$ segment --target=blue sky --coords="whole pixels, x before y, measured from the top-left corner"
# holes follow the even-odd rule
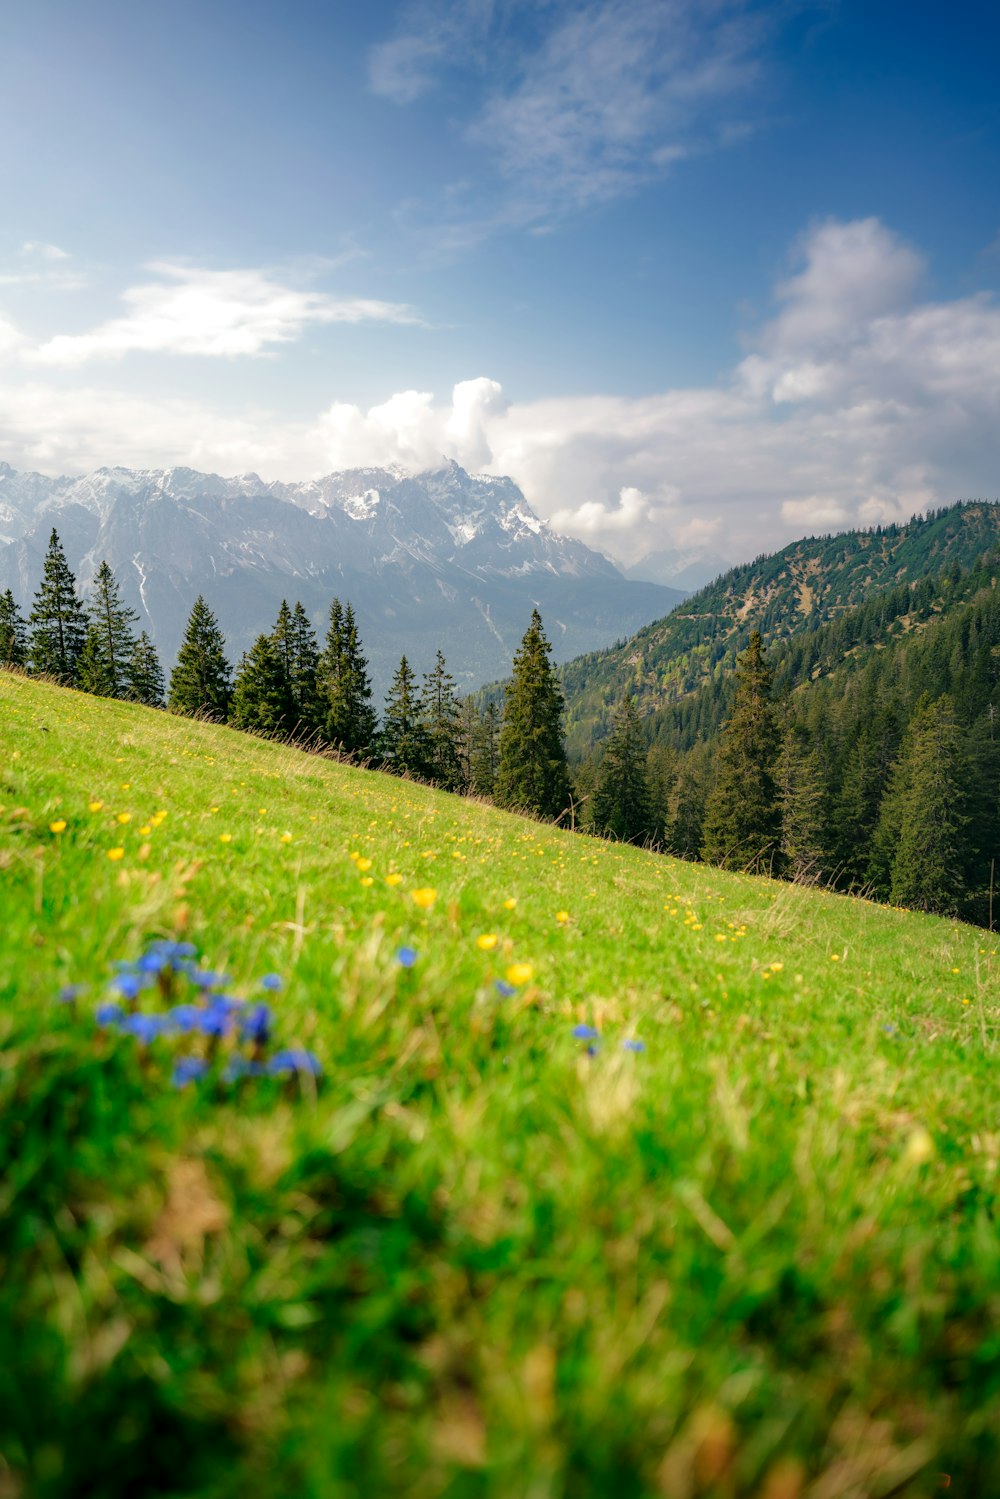
[[[294,479],[359,462],[428,466],[442,451],[468,466],[512,473],[540,514],[627,562],[656,547],[708,548],[734,559],[808,531],[903,517],[926,504],[1000,491],[1000,107],[993,75],[1000,29],[995,3],[853,0],[575,0],[464,0],[357,6],[313,0],[176,0],[169,8],[107,0],[7,0],[0,116],[0,458],[51,474],[110,464],[192,466]]]

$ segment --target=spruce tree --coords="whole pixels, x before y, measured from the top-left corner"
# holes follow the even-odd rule
[[[318,686],[320,655],[316,636],[302,602],[296,601],[292,614],[291,629],[291,681],[300,734],[319,735],[324,727],[324,709]]]
[[[406,773],[427,780],[432,776],[433,762],[432,748],[424,723],[416,678],[404,654],[393,680],[387,698],[383,725],[379,740],[380,756],[386,767],[398,774]]]
[[[120,698],[128,695],[129,685],[128,667],[137,642],[132,627],[138,621],[139,615],[122,601],[119,585],[106,560],[101,562],[94,579],[93,589],[88,602],[90,625],[78,668],[81,687],[98,695]]]
[[[771,870],[780,839],[780,807],[773,773],[780,735],[770,693],[772,675],[764,657],[760,631],[752,632],[746,651],[737,659],[735,699],[732,714],[723,729],[718,754],[717,778],[706,803],[702,858],[727,868],[757,871]]]
[[[631,692],[626,692],[615,713],[612,729],[600,767],[591,805],[591,821],[596,833],[626,842],[638,842],[651,838],[654,832],[651,796],[647,771],[647,748]]]
[[[168,707],[175,713],[206,716],[220,721],[225,719],[230,696],[230,667],[225,655],[224,641],[217,619],[200,595],[191,612],[176,664],[171,674],[168,701]]]
[[[146,631],[141,631],[139,637],[134,646],[128,667],[129,694],[134,700],[149,706],[164,707],[164,678],[158,655],[152,641]]]
[[[240,662],[229,707],[228,721],[233,727],[262,734],[276,734],[289,731],[295,720],[295,706],[292,688],[280,648],[271,636],[261,634]]]
[[[501,714],[496,705],[491,701],[474,722],[472,727],[470,751],[470,789],[476,796],[493,797],[499,761],[499,731]]]
[[[944,696],[935,701],[921,700],[908,726],[902,754],[877,839],[881,849],[891,844],[888,897],[892,904],[949,915],[959,913],[965,888],[969,817],[965,808],[969,769],[951,697]]]
[[[465,785],[459,751],[462,726],[461,708],[455,694],[453,679],[447,671],[444,655],[438,649],[433,670],[424,675],[420,704],[421,717],[429,748],[431,778],[445,789],[454,792],[462,789]]]
[[[35,672],[48,675],[65,684],[75,683],[77,664],[87,631],[87,615],[77,595],[75,578],[67,563],[57,532],[53,528],[43,567],[43,575],[29,619],[31,628],[29,648],[30,665]]]
[[[781,813],[781,837],[782,873],[799,882],[814,881],[827,871],[826,786],[820,758],[804,728],[793,724],[786,730],[777,761],[775,775]]]
[[[563,697],[555,670],[550,660],[551,646],[544,633],[537,607],[532,613],[530,625],[513,660],[512,676],[507,688],[502,726],[499,738],[498,763],[494,797],[499,806],[556,819],[570,804],[571,792],[562,731]]]
[[[353,610],[349,602],[345,607],[336,598],[332,601],[326,645],[319,662],[319,691],[325,707],[324,729],[327,739],[348,754],[366,755],[371,752],[376,730],[376,716],[370,705],[371,689],[366,660],[362,651]]]
[[[0,668],[25,668],[28,660],[28,642],[27,627],[9,587],[0,597]]]

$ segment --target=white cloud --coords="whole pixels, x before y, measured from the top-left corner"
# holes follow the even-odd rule
[[[1000,302],[985,294],[940,303],[916,300],[919,256],[880,225],[864,220],[860,225],[819,224],[798,246],[799,265],[778,290],[774,317],[757,332],[752,347],[728,379],[711,386],[668,390],[636,398],[601,395],[509,402],[498,383],[484,376],[460,382],[445,401],[426,391],[404,391],[369,409],[339,402],[308,422],[283,422],[264,410],[229,416],[192,402],[146,400],[123,391],[61,388],[56,382],[0,386],[0,450],[14,465],[77,472],[106,463],[183,464],[225,472],[255,469],[270,479],[314,476],[338,467],[395,463],[417,470],[451,456],[467,467],[512,475],[540,515],[627,563],[659,548],[709,546],[734,558],[753,556],[805,532],[884,523],[957,498],[998,496],[1000,409]],[[864,261],[878,295],[858,287],[858,264]],[[18,332],[0,322],[0,340],[18,351]]]
[[[22,246],[20,252],[23,257],[37,258],[49,262],[59,262],[71,258],[68,252],[55,245],[39,241],[25,241]]]
[[[0,286],[43,286],[46,290],[65,291],[76,291],[87,285],[87,276],[80,271],[69,266],[71,258],[68,252],[57,246],[39,241],[27,241],[22,244],[19,254],[17,268],[0,272]]]
[[[212,357],[254,356],[299,337],[307,325],[375,321],[410,323],[419,321],[412,309],[398,304],[370,299],[338,299],[322,293],[283,285],[261,269],[215,271],[158,261],[147,268],[161,279],[127,289],[122,297],[129,311],[83,334],[59,334],[40,346],[32,357],[41,365],[75,367],[93,359],[115,359],[136,351]]]

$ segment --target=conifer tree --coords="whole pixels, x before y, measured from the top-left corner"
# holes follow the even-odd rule
[[[416,678],[404,654],[393,680],[387,698],[383,725],[379,740],[380,755],[387,768],[399,774],[405,773],[424,779],[430,779],[433,765],[432,749],[424,723]]]
[[[271,636],[261,634],[239,664],[229,707],[228,720],[233,727],[260,734],[277,734],[288,730],[294,723],[295,707],[292,689],[280,648]]]
[[[494,797],[499,806],[556,819],[570,804],[571,791],[562,732],[563,696],[550,658],[551,646],[544,633],[537,607],[532,613],[530,625],[513,660],[512,676],[507,688],[502,726],[499,738],[498,763]]]
[[[782,872],[794,881],[806,881],[818,879],[826,871],[826,787],[820,758],[803,727],[793,724],[786,731],[778,757],[775,774],[781,813],[781,838]]]
[[[596,833],[626,842],[636,842],[651,838],[654,832],[651,796],[647,771],[647,749],[634,700],[630,692],[626,692],[615,713],[612,729],[600,767],[591,805],[592,824]]]
[[[499,731],[501,714],[496,705],[491,701],[473,723],[470,750],[470,788],[476,796],[493,797],[499,761]]]
[[[316,636],[304,606],[298,600],[293,609],[291,627],[291,682],[300,731],[312,735],[320,734],[324,726],[324,710],[318,684],[320,655]]]
[[[327,738],[346,753],[364,755],[371,752],[376,732],[376,716],[370,705],[371,689],[366,659],[362,651],[353,609],[349,602],[345,607],[336,598],[332,601],[326,645],[319,662],[319,690],[325,706],[325,733]]]
[[[8,588],[0,597],[0,668],[25,668],[28,660],[28,643],[27,626],[19,610],[11,590]]]
[[[966,800],[968,767],[951,698],[944,696],[935,701],[921,700],[908,726],[902,752],[875,839],[880,854],[890,853],[888,898],[893,904],[950,915],[958,914],[962,902],[968,846]]]
[[[771,672],[764,657],[760,632],[752,632],[746,651],[737,660],[735,700],[732,714],[722,732],[716,780],[706,803],[702,857],[730,869],[769,870],[777,853],[780,834],[780,810],[773,772],[779,737],[775,710],[770,698]]]
[[[665,838],[672,853],[685,860],[696,860],[699,856],[703,838],[706,800],[706,785],[703,769],[693,763],[693,756],[688,754],[678,775],[671,800],[673,811],[665,830]]]
[[[129,695],[135,700],[149,706],[164,707],[164,677],[157,652],[147,632],[142,630],[135,644],[128,666],[128,675],[130,686]]]
[[[176,664],[171,674],[168,701],[169,710],[182,714],[200,714],[220,721],[225,719],[230,696],[230,667],[225,655],[224,641],[217,619],[204,600],[203,596],[199,596],[191,612]]]
[[[57,532],[53,528],[44,562],[42,582],[36,594],[29,620],[31,628],[29,648],[30,663],[35,672],[50,675],[63,684],[75,683],[77,663],[87,631],[87,615],[77,595],[75,578],[67,563]]]
[[[424,675],[420,704],[421,717],[429,748],[431,778],[445,789],[453,792],[461,789],[465,783],[462,771],[459,749],[462,727],[462,714],[455,692],[453,679],[447,671],[444,655],[438,649],[433,670]]]
[[[129,688],[128,666],[137,643],[132,627],[138,621],[139,615],[122,601],[119,585],[106,560],[101,562],[94,579],[93,590],[87,604],[90,624],[78,668],[80,686],[98,695],[121,698],[127,695]]]

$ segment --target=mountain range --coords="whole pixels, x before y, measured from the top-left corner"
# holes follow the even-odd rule
[[[219,618],[233,661],[273,622],[282,598],[302,600],[322,640],[330,601],[335,595],[354,605],[378,698],[404,652],[417,672],[428,670],[439,647],[461,688],[506,675],[534,605],[540,609],[557,660],[564,661],[629,635],[648,619],[664,614],[686,596],[678,589],[626,578],[608,559],[580,542],[551,532],[511,479],[472,475],[452,462],[414,476],[394,468],[349,470],[302,483],[265,482],[253,473],[227,479],[189,469],[143,470],[104,467],[82,478],[50,478],[0,465],[0,589],[10,587],[26,612],[40,580],[44,553],[54,526],[84,593],[102,559],[107,559],[169,669],[193,602],[201,593]]]

